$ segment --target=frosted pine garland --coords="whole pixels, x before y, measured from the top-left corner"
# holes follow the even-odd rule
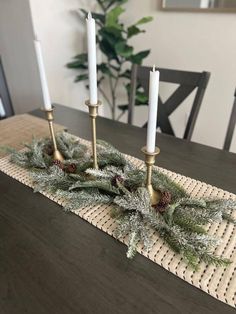
[[[92,158],[86,146],[80,143],[77,138],[67,133],[63,133],[57,136],[57,141],[59,149],[65,157],[65,161],[54,163],[52,159],[52,144],[49,139],[33,140],[31,144],[27,145],[25,151],[18,152],[10,149],[12,162],[29,170],[33,178],[35,191],[50,191],[67,200],[65,210],[70,211],[85,206],[96,204],[112,204],[111,216],[117,220],[116,238],[120,238],[129,235],[127,257],[132,258],[136,252],[137,243],[141,241],[146,249],[150,249],[152,245],[152,232],[156,232],[175,252],[181,254],[189,265],[195,269],[201,261],[218,266],[227,266],[231,261],[217,256],[212,253],[214,248],[218,245],[220,240],[208,235],[204,226],[212,222],[225,220],[231,223],[236,223],[231,214],[236,208],[236,202],[232,200],[199,199],[193,198],[181,187],[164,174],[157,171],[153,172],[153,185],[155,189],[160,191],[161,199],[156,207],[151,206],[149,195],[145,187],[145,172],[133,166],[122,154],[109,144],[100,140],[97,145],[99,170],[92,169]]]

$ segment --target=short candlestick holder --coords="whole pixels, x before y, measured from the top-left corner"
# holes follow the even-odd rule
[[[150,195],[151,200],[151,204],[154,205],[158,204],[158,203],[160,199],[160,192],[155,190],[154,189],[152,185],[152,172],[153,166],[155,163],[155,157],[160,153],[160,149],[156,147],[154,152],[153,153],[149,153],[146,148],[147,147],[143,147],[142,150],[142,151],[145,155],[145,162],[147,170],[146,179],[146,187]]]
[[[56,160],[63,161],[64,159],[62,155],[58,149],[57,146],[56,139],[55,135],[53,122],[54,120],[54,116],[53,114],[54,108],[53,108],[49,110],[43,109],[41,110],[45,112],[46,118],[49,124],[49,127],[51,138],[53,145],[53,160]]]
[[[96,135],[96,120],[98,113],[98,108],[101,104],[100,100],[96,105],[92,105],[89,100],[84,103],[88,106],[89,110],[89,115],[91,119],[92,133],[92,144],[93,162],[93,167],[94,169],[98,169],[97,155],[97,151],[96,142],[97,142]]]

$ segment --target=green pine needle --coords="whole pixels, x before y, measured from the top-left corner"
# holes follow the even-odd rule
[[[189,217],[175,215],[174,219],[173,220],[174,223],[181,227],[181,229],[182,229],[187,232],[194,233],[202,234],[206,234],[206,230],[201,226],[197,224],[196,223],[196,222],[188,218]]]

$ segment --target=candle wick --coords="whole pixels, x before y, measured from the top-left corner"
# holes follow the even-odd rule
[[[153,66],[153,72],[157,71],[156,70],[156,66],[154,64]]]
[[[88,13],[87,19],[90,20],[92,19],[92,15],[90,11]]]

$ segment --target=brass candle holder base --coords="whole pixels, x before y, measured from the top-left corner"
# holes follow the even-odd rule
[[[49,127],[51,138],[53,145],[53,160],[58,160],[62,162],[63,160],[64,162],[64,158],[58,149],[57,146],[55,135],[53,123],[54,119],[53,113],[54,109],[53,108],[50,110],[42,109],[43,112],[44,110],[46,117],[46,118],[49,124]]]
[[[90,104],[90,102],[89,100],[84,103],[87,105],[89,109],[89,115],[91,119],[92,131],[92,144],[93,162],[93,167],[94,169],[98,169],[97,154],[96,141],[97,143],[96,134],[96,120],[98,113],[98,109],[101,104],[101,101],[97,101],[99,102],[95,105]]]
[[[160,149],[156,147],[154,153],[151,153],[147,152],[146,147],[144,147],[143,146],[142,151],[145,155],[145,161],[147,169],[146,186],[147,189],[150,195],[151,201],[151,205],[157,205],[160,200],[160,192],[155,190],[154,189],[152,185],[152,170],[153,166],[155,163],[155,157],[160,153]]]

